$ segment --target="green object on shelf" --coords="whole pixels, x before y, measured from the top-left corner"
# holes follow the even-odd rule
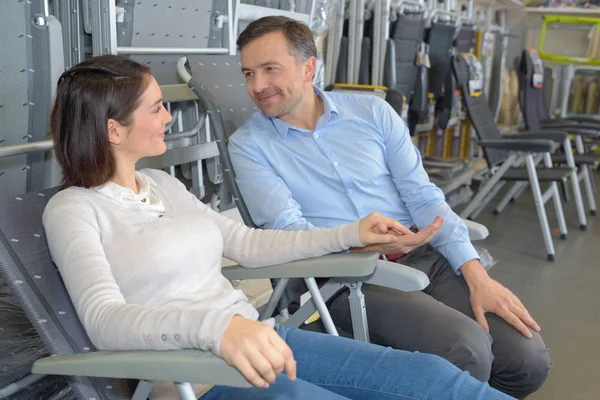
[[[573,16],[564,16],[544,15],[539,44],[539,54],[542,59],[550,61],[575,64],[586,65],[600,66],[600,58],[582,57],[577,57],[554,54],[544,51],[544,47],[548,25],[552,24],[561,23],[595,26],[596,30],[600,31],[600,18],[579,17]]]

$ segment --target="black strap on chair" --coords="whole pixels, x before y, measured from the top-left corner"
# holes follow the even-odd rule
[[[453,37],[455,29],[454,21],[438,21],[433,23],[426,33],[426,41],[429,45],[429,57],[430,61],[429,82],[429,92],[433,93],[436,99],[441,95],[444,88],[445,79],[450,69],[453,45]]]
[[[448,125],[454,100],[454,79],[450,68],[451,60],[454,50],[454,35],[456,27],[454,21],[435,21],[426,33],[426,40],[429,45],[429,57],[431,66],[429,72],[429,86],[428,91],[433,94],[435,102],[435,110],[438,128],[445,129]]]
[[[545,80],[543,63],[536,49],[525,49],[522,54],[518,70],[519,88],[519,102],[527,129],[532,130],[537,130],[541,129],[541,121],[545,120],[550,118],[550,114],[546,103],[544,81]]]
[[[417,66],[417,79],[415,80],[413,96],[410,102],[410,106],[408,112],[408,128],[411,135],[415,134],[417,124],[421,122],[426,118],[429,111],[429,74],[428,47],[423,41],[419,46],[420,48],[417,53],[420,60]]]
[[[455,82],[450,67],[446,72],[444,80],[443,92],[441,96],[437,98],[435,105],[436,109],[435,111],[437,116],[437,124],[440,129],[446,129],[449,123],[452,110],[454,103]]]

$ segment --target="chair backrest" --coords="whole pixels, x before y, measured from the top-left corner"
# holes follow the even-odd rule
[[[459,30],[454,41],[454,45],[458,53],[470,53],[474,52],[476,45],[476,34],[477,26],[470,24],[463,24]]]
[[[43,211],[48,201],[57,191],[56,188],[40,192],[31,192],[25,195],[0,198],[0,272],[29,319],[50,354],[70,354],[95,350],[79,320],[57,268],[51,259],[42,222]],[[106,379],[92,379],[81,377],[70,377],[68,381],[76,397],[80,399],[124,399],[131,398],[133,381]]]
[[[503,139],[497,126],[485,95],[483,92],[483,84],[481,66],[476,58],[471,54],[458,54],[453,57],[452,64],[453,71],[458,88],[461,92],[461,97],[473,126],[480,140],[494,140]],[[507,152],[503,150],[491,149],[484,148],[484,152],[488,165],[490,168],[498,164],[507,158]]]
[[[543,64],[536,49],[525,49],[522,54],[518,70],[519,88],[519,100],[520,106],[527,129],[532,130],[537,130],[541,129],[541,121],[551,118],[545,97],[544,76]]]
[[[393,75],[390,79],[386,79],[385,86],[399,91],[407,96],[407,100],[409,104],[412,98],[415,84],[417,79],[418,67],[415,61],[419,43],[421,43],[423,38],[425,26],[425,19],[423,13],[416,13],[412,12],[408,13],[400,12],[397,19],[393,24],[390,36],[391,41],[389,42],[394,48],[394,53],[386,52],[386,58],[395,57],[390,61],[385,64],[393,66],[393,71],[389,71]]]

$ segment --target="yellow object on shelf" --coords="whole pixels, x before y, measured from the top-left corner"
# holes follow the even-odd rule
[[[599,34],[600,28],[600,18],[596,18],[567,16],[544,15],[539,44],[539,54],[542,59],[550,61],[583,65],[587,65],[600,66],[600,40]],[[586,25],[590,26],[591,32],[591,38],[586,56],[577,57],[550,53],[544,50],[544,45],[546,41],[546,35],[548,31],[548,26],[552,24],[565,24]]]

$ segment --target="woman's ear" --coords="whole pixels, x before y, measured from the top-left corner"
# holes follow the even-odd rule
[[[108,119],[107,123],[108,133],[107,131],[108,137],[108,142],[114,145],[118,145],[121,143],[123,136],[123,130],[121,125],[116,121],[112,119]]]

